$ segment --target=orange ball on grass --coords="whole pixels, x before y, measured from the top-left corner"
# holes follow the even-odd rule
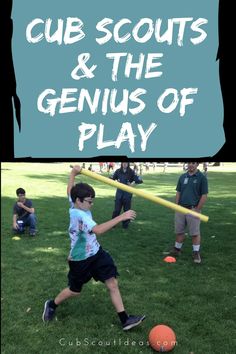
[[[163,325],[156,325],[156,326],[152,328],[149,334],[149,343],[151,347],[155,350],[159,352],[168,352],[172,350],[176,344],[176,336],[174,332],[169,326]]]

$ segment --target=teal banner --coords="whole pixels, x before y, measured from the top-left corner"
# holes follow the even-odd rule
[[[16,124],[14,130],[14,149],[16,158],[89,158],[101,156],[125,156],[144,160],[151,158],[201,158],[215,155],[225,142],[223,126],[223,105],[219,80],[219,65],[216,59],[219,41],[218,34],[218,0],[178,0],[116,1],[86,1],[70,0],[66,1],[50,0],[33,1],[15,0],[12,13],[13,27],[12,51],[17,85],[17,94],[21,102],[21,131]]]

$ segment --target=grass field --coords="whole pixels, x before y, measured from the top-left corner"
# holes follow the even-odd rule
[[[177,354],[235,354],[236,274],[235,256],[236,244],[236,164],[226,164],[222,167],[210,167],[208,177],[210,194],[203,213],[210,216],[209,223],[201,223],[202,237],[202,265],[193,265],[191,257],[191,239],[187,236],[182,257],[174,264],[163,263],[163,258],[174,242],[173,211],[138,197],[133,198],[132,208],[137,211],[138,216],[127,231],[119,226],[98,238],[103,247],[110,252],[116,263],[120,274],[119,280],[120,288],[127,311],[132,314],[146,314],[146,319],[142,325],[126,333],[123,332],[104,285],[92,281],[85,286],[80,298],[71,299],[58,307],[56,319],[50,323],[44,324],[41,318],[45,300],[53,297],[67,285],[67,257],[69,249],[68,224],[68,204],[66,196],[66,188],[70,164],[60,163],[50,164],[2,163],[2,197],[1,201],[2,215],[1,225],[2,247],[2,354],[114,353],[154,353],[147,343],[148,333],[154,325],[163,323],[173,328],[177,337],[177,344],[173,352]],[[28,198],[32,199],[36,210],[39,233],[34,239],[25,234],[18,240],[14,240],[11,232],[12,222],[12,207],[16,198],[15,191],[18,187],[25,187]],[[162,173],[162,168],[143,174],[144,184],[138,187],[171,201],[174,201],[176,181],[183,170],[179,167],[169,167],[166,173]],[[114,188],[81,176],[77,180],[83,180],[93,185],[96,191],[96,198],[93,209],[94,219],[99,223],[110,219],[114,204]]]

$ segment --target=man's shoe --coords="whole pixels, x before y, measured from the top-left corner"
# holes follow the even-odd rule
[[[42,320],[45,322],[50,321],[53,319],[55,313],[55,309],[53,309],[50,305],[51,300],[48,300],[45,302],[43,314],[42,316]]]
[[[180,255],[181,255],[181,249],[179,249],[175,247],[173,247],[173,249],[168,253],[172,256],[177,257]]]
[[[30,236],[32,237],[36,236],[36,232],[30,232]]]
[[[145,319],[145,315],[141,316],[129,316],[125,323],[123,325],[123,329],[124,331],[129,330],[134,327],[138,325]]]
[[[193,251],[193,259],[194,263],[198,264],[202,263],[201,262],[200,252],[198,251]]]

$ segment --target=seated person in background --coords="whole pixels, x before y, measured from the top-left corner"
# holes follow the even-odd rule
[[[14,205],[13,208],[13,229],[15,233],[24,233],[25,227],[25,226],[29,226],[29,230],[30,236],[35,236],[36,234],[36,221],[35,210],[33,207],[32,201],[30,199],[26,199],[26,196],[25,198],[26,193],[24,189],[19,187],[16,191],[16,196],[17,194],[18,199]]]

